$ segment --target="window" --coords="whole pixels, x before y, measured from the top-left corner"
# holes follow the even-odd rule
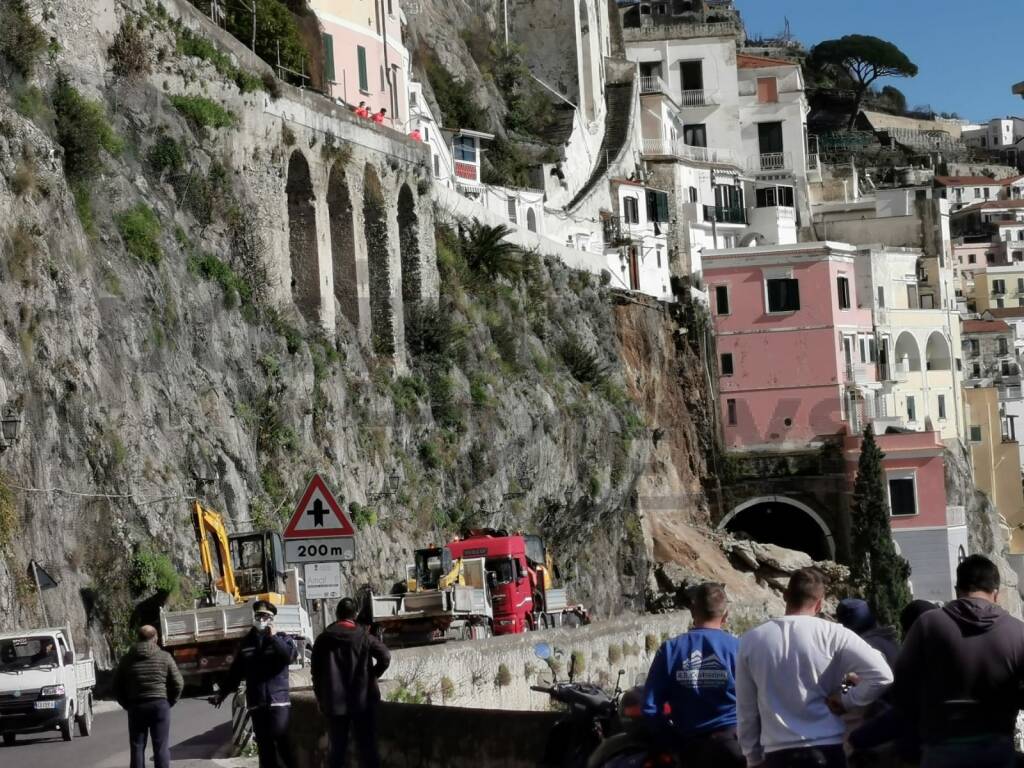
[[[755,191],[756,203],[756,207],[760,208],[777,206],[794,207],[794,195],[792,187],[783,186],[775,187],[760,188]]]
[[[387,6],[388,14],[393,16],[394,15],[393,6],[393,0],[387,0]]]
[[[627,223],[635,224],[639,223],[638,206],[638,200],[634,197],[627,197],[623,199],[624,215],[624,221]]]
[[[1001,375],[1006,376],[1011,376],[1011,369],[1010,362],[1004,359],[1001,363]]]
[[[737,413],[736,400],[731,398],[726,400],[727,406],[727,424],[734,427],[737,423]]]
[[[997,298],[995,304],[996,302],[996,308],[1000,309],[1004,308],[1004,299],[1002,298]]]
[[[878,308],[885,308],[885,302],[884,287],[880,285],[877,290],[878,296]]]
[[[385,91],[387,86],[386,81],[386,75],[385,70],[382,64],[379,69],[380,77],[380,91],[383,92]]]
[[[907,419],[911,422],[916,422],[916,404],[914,396],[907,396],[906,401]]]
[[[839,306],[840,309],[850,309],[850,302],[849,281],[847,277],[843,276],[839,276],[837,279],[837,290]]]
[[[997,339],[998,355],[1008,355],[1008,343],[1006,337],[1001,337]]]
[[[680,61],[681,82],[683,91],[700,91],[704,89],[702,60]]]
[[[982,427],[979,425],[971,425],[969,428],[969,436],[970,442],[977,443],[982,442]]]
[[[722,376],[732,376],[734,371],[733,364],[733,357],[732,353],[722,353],[720,356],[720,371]]]
[[[358,79],[359,85],[359,90],[363,93],[368,93],[368,79],[366,55],[366,49],[362,46],[357,46]]]
[[[696,187],[691,186],[689,189],[689,202],[694,203],[698,202],[698,191]]]
[[[913,475],[890,477],[888,481],[890,510],[892,516],[912,516],[918,513],[917,506],[915,480]]]
[[[646,190],[647,222],[668,222],[669,218],[669,214],[668,197],[667,193],[655,190]]]
[[[990,190],[988,187],[984,188],[984,197],[986,200],[990,198]]]
[[[972,378],[976,379],[981,378],[981,374],[980,363],[976,362],[972,364]]]
[[[706,126],[703,124],[684,125],[683,136],[684,144],[691,146],[703,147],[707,146]]]
[[[660,246],[656,246],[656,263],[658,268],[661,268],[662,264],[662,250]]]
[[[974,188],[973,193],[974,191],[974,198],[979,200],[981,196],[981,192],[979,188]]]
[[[440,177],[439,157],[436,154],[433,158],[434,173],[435,177]]]
[[[324,53],[324,78],[327,82],[331,83],[335,81],[335,67],[334,60],[333,39],[331,35],[324,33],[322,38]]]
[[[715,290],[716,302],[716,310],[718,315],[730,315],[728,286],[716,286]]]
[[[760,154],[770,154],[780,153],[784,152],[782,122],[765,122],[758,124],[758,135]]]
[[[533,208],[527,208],[527,229],[532,232],[537,232],[537,224],[536,215]]]
[[[507,210],[508,218],[511,223],[517,223],[517,201],[513,198],[509,198],[507,201]]]
[[[455,160],[464,162],[475,163],[477,162],[476,144],[472,137],[459,135],[453,139],[453,155]]]
[[[976,255],[974,254],[969,254],[968,257],[968,263],[971,264],[975,264],[976,262]]]
[[[944,420],[947,418],[946,413],[946,404],[945,395],[940,394],[937,398],[938,406],[938,417],[940,420]]]
[[[778,89],[776,77],[757,77],[757,101],[760,103],[774,103],[778,102]]]
[[[972,339],[969,341],[971,357],[977,357],[980,353],[980,341],[977,339]]]
[[[1005,281],[1002,279],[996,279],[992,281],[992,294],[1005,294]]]
[[[876,341],[874,337],[869,337],[868,344],[869,362],[874,363],[878,362],[878,353]]]
[[[425,141],[429,142],[430,138],[429,131],[429,127],[424,125],[423,130],[423,136]]]
[[[792,312],[800,309],[799,292],[799,283],[797,279],[789,278],[778,278],[766,280],[768,312]]]

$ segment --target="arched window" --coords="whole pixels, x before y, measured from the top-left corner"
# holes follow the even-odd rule
[[[527,214],[526,221],[528,230],[532,232],[537,232],[537,226],[536,215],[533,208],[527,208]]]

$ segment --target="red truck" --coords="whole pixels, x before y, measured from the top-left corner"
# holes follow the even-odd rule
[[[470,532],[465,538],[455,540],[447,545],[453,559],[485,558],[493,611],[492,628],[495,635],[514,634],[550,627],[575,627],[590,621],[582,605],[569,605],[565,588],[554,588],[554,571],[551,558],[539,536],[526,534],[511,535],[504,531],[485,529]]]

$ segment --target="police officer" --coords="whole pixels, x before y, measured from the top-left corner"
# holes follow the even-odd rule
[[[295,660],[297,653],[294,641],[284,633],[274,633],[273,625],[277,610],[272,603],[261,600],[253,604],[253,627],[240,643],[219,695],[214,699],[217,706],[236,691],[243,678],[246,684],[246,701],[259,753],[259,768],[287,768],[292,764],[288,738],[290,711],[289,684],[289,665]]]

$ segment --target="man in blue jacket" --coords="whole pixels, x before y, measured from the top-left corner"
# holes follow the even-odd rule
[[[296,648],[291,638],[283,633],[274,634],[273,622],[277,612],[276,606],[266,601],[257,601],[253,606],[253,627],[240,644],[216,702],[218,706],[229,696],[235,692],[243,679],[246,684],[246,700],[259,753],[259,768],[288,768],[292,762],[288,738],[290,711],[289,666],[296,657]]]
[[[746,763],[737,740],[735,670],[739,640],[721,628],[727,617],[727,597],[723,586],[706,582],[693,590],[691,610],[693,625],[690,631],[665,642],[657,652],[646,683],[644,713],[647,717],[664,719],[666,706],[679,751],[686,759],[686,765],[696,768],[744,768]]]

